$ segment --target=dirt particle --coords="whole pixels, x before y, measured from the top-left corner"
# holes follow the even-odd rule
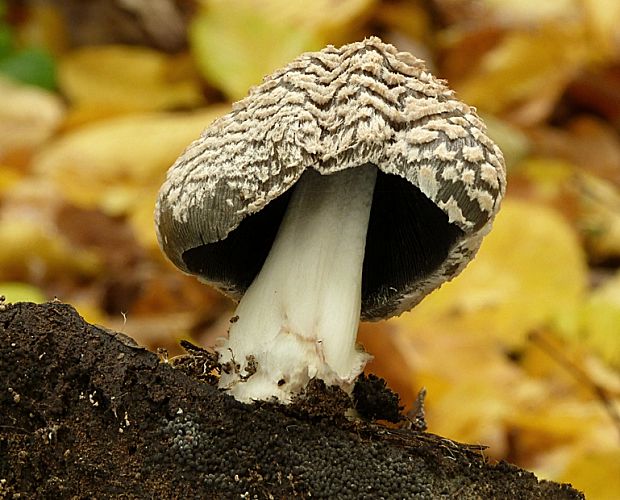
[[[353,398],[355,402],[355,408],[361,417],[370,420],[385,420],[396,424],[405,418],[402,414],[403,407],[399,405],[400,399],[398,395],[387,387],[385,380],[372,374],[368,375],[362,374],[358,379],[353,390]]]

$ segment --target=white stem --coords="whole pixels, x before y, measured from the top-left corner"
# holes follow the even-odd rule
[[[371,164],[327,176],[323,176],[314,171],[307,171],[298,182],[270,252],[261,270],[241,300],[235,313],[238,319],[230,328],[229,338],[218,347],[221,364],[228,364],[228,373],[222,373],[219,386],[227,389],[240,401],[275,398],[289,403],[291,395],[303,389],[311,378],[320,378],[329,385],[336,384],[348,391],[371,356],[356,349],[356,338],[361,306],[361,280],[367,229],[377,169]]]

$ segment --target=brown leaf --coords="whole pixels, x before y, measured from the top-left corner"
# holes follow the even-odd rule
[[[528,134],[532,142],[532,146],[539,154],[563,160],[575,165],[588,174],[592,174],[608,180],[620,187],[620,138],[614,127],[608,123],[598,119],[586,116],[578,116],[562,128],[552,127],[541,127],[531,130]]]

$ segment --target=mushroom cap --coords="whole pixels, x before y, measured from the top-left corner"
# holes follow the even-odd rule
[[[362,291],[362,320],[376,320],[402,313],[417,304],[425,295],[459,273],[474,256],[495,215],[505,191],[505,168],[502,153],[486,134],[486,129],[474,109],[459,101],[445,83],[431,75],[420,60],[374,37],[338,48],[329,46],[319,52],[304,54],[268,77],[244,99],[232,105],[232,111],[213,122],[183,153],[169,171],[158,197],[155,216],[159,244],[170,260],[183,271],[193,274],[238,300],[259,271],[267,255],[290,196],[290,189],[309,167],[325,175],[371,163],[379,169],[368,232]]]

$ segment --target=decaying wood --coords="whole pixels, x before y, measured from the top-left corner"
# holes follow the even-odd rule
[[[319,388],[300,405],[279,406],[267,403],[246,406],[207,383],[216,367],[206,351],[189,347],[187,357],[167,362],[109,330],[85,322],[72,307],[61,303],[33,304],[4,305],[0,313],[0,498],[42,498],[109,497],[142,498],[276,498],[305,497],[356,498],[515,498],[576,499],[584,497],[568,486],[537,480],[534,475],[505,463],[489,464],[480,448],[467,446],[405,426],[397,429],[369,421],[351,420],[344,416],[346,400]]]

